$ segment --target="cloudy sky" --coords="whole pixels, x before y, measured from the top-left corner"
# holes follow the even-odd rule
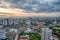
[[[55,16],[56,15],[57,16],[57,15],[60,15],[60,0],[0,0],[0,12],[6,12],[6,13],[25,13],[28,14],[28,13],[31,13],[34,14],[35,13],[35,14],[37,13],[37,14],[42,14],[42,15],[52,15],[53,14]],[[56,14],[58,14],[56,15]],[[12,11],[13,10],[13,11]]]

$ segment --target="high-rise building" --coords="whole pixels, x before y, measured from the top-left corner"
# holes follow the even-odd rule
[[[49,40],[52,35],[52,30],[51,30],[48,28],[41,28],[42,32],[41,30],[41,40]]]
[[[4,29],[0,29],[0,39],[6,39],[6,31]]]
[[[6,26],[9,24],[8,21],[8,19],[3,19],[3,25]]]

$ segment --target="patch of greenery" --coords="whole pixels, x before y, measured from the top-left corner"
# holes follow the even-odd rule
[[[60,30],[60,27],[53,27],[54,30]]]
[[[21,33],[20,37],[22,35],[29,35],[29,39],[32,40],[41,40],[41,36],[40,33],[36,32],[32,32],[28,33]]]
[[[53,26],[53,30],[58,31],[60,31],[60,27],[58,26],[54,27]],[[60,40],[60,34],[57,33],[57,36]]]
[[[59,34],[57,36],[60,40],[60,34]]]

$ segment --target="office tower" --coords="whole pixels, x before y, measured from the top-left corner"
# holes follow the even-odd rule
[[[52,30],[49,30],[49,28],[41,28],[42,32],[41,33],[41,40],[49,40],[52,35]]]
[[[9,24],[8,21],[8,19],[3,19],[3,25],[6,26]]]
[[[6,39],[6,31],[4,29],[0,29],[0,39]]]

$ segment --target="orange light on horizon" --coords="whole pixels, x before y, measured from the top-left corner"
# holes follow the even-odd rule
[[[21,9],[15,9],[17,8],[12,9],[8,8],[10,9],[3,8],[0,8],[0,16],[26,16],[24,17],[28,16],[32,16],[43,17],[56,17],[54,16],[59,17],[60,13],[28,13]]]

